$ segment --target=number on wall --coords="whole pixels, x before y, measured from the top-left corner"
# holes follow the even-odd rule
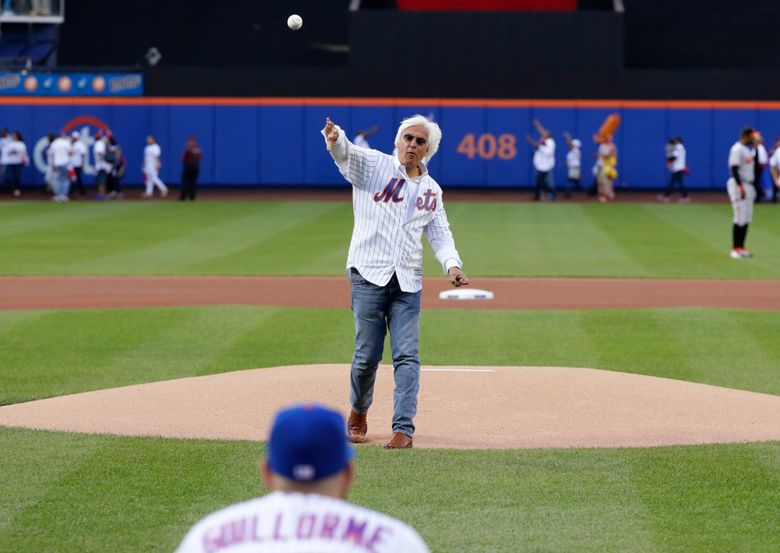
[[[474,133],[467,133],[463,138],[459,144],[456,151],[461,154],[465,155],[468,159],[472,159],[476,156],[484,160],[490,160],[497,156],[503,160],[510,160],[516,157],[517,153],[516,144],[516,135],[508,133],[501,134],[497,137],[491,133],[484,133],[476,137]]]

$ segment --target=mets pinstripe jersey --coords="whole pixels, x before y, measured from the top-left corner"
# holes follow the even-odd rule
[[[351,143],[339,127],[335,126],[339,133],[338,140],[331,145],[331,154],[340,172],[353,187],[354,226],[347,262],[347,270],[354,266],[367,281],[379,286],[385,286],[396,272],[401,291],[418,292],[422,287],[422,234],[426,236],[445,273],[452,267],[463,267],[456,249],[443,204],[441,188],[421,164],[422,176],[410,178],[397,157],[374,150],[358,147]]]
[[[311,494],[287,493],[277,491],[266,496],[230,506],[208,516],[192,528],[178,548],[176,553],[278,553],[327,552],[352,553],[428,553],[428,548],[416,531],[404,523],[381,513],[362,508],[342,500]]]

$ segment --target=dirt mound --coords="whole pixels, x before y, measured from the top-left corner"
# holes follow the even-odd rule
[[[780,397],[675,380],[590,369],[551,367],[424,367],[422,374],[415,448],[497,449],[567,447],[626,447],[780,440]],[[77,432],[185,438],[265,440],[273,414],[281,407],[295,402],[314,401],[348,412],[349,365],[309,365],[257,369],[102,390],[0,407],[0,425]],[[369,443],[382,444],[390,437],[392,408],[392,368],[383,366],[379,371],[369,422]]]

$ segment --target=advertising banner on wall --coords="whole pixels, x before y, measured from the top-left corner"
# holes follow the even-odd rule
[[[2,72],[0,76],[0,95],[11,96],[93,96],[97,97],[118,96],[143,96],[143,73],[46,73]]]

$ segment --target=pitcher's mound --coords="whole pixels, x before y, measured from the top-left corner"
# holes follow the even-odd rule
[[[780,397],[674,380],[590,369],[547,367],[423,367],[414,447],[471,449],[565,447],[620,447],[780,440]],[[0,407],[0,425],[79,432],[186,438],[265,440],[274,412],[294,402],[316,401],[348,413],[349,365],[310,365],[257,369],[104,390]],[[393,368],[384,366],[379,369],[372,408],[368,416],[370,444],[384,444],[391,435]]]

